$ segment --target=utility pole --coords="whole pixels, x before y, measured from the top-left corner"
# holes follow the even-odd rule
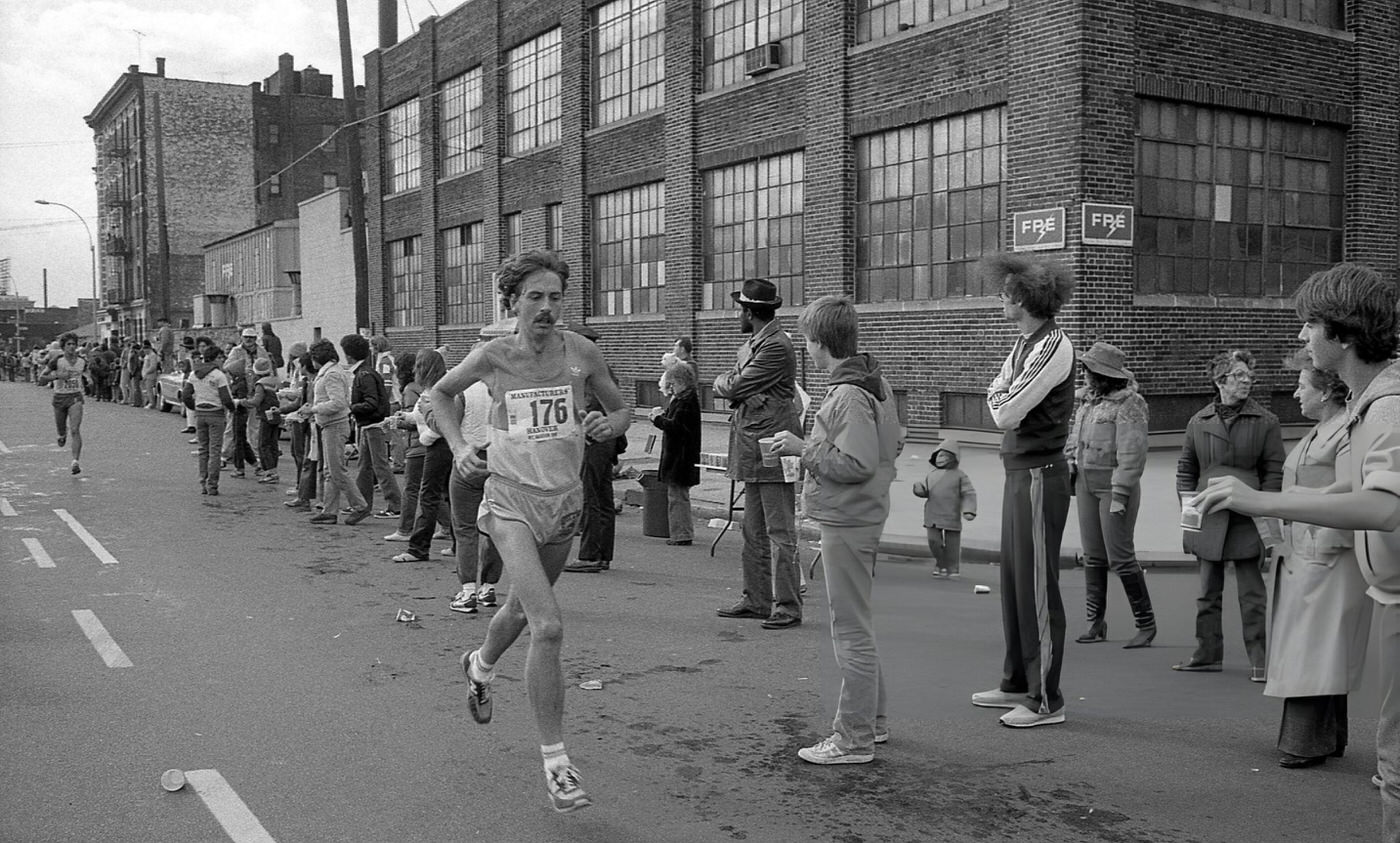
[[[344,113],[344,128],[349,131],[347,156],[350,173],[350,212],[352,232],[352,244],[355,278],[355,316],[357,328],[368,326],[370,322],[369,310],[367,244],[365,228],[365,204],[361,152],[358,102],[355,95],[354,68],[351,46],[347,0],[336,0],[342,69]]]

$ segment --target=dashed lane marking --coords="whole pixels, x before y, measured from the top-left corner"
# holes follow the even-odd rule
[[[82,630],[109,668],[126,668],[134,665],[111,637],[93,612],[89,610],[73,610],[72,614]]]
[[[118,564],[118,560],[84,527],[70,514],[64,509],[54,509],[55,514],[65,521],[78,538],[85,544],[104,565]]]
[[[185,778],[204,802],[233,843],[275,843],[275,839],[268,833],[245,803],[216,769],[185,771]]]
[[[31,538],[23,538],[22,540],[29,551],[31,556],[39,568],[56,568],[55,564],[52,558],[37,539]]]
[[[6,497],[0,497],[0,516],[17,516],[17,512]]]

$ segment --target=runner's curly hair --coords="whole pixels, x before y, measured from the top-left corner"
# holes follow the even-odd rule
[[[507,259],[496,272],[495,277],[496,288],[501,295],[501,301],[504,308],[509,311],[519,294],[519,289],[524,280],[534,273],[540,271],[551,271],[559,277],[565,290],[568,286],[569,266],[555,251],[544,249],[532,249],[513,255]]]

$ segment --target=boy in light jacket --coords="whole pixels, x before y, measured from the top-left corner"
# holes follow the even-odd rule
[[[787,430],[776,434],[773,452],[799,456],[807,475],[803,492],[807,515],[819,524],[835,657],[843,679],[831,736],[798,751],[799,758],[814,764],[855,764],[873,761],[875,744],[887,740],[885,689],[873,626],[871,594],[878,542],[889,511],[889,490],[904,439],[892,390],[872,355],[857,352],[857,313],[848,299],[825,295],[807,307],[797,322],[812,361],[829,372],[829,385],[807,441]]]

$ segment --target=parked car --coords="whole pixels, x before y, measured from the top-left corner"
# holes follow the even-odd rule
[[[160,402],[159,409],[163,412],[170,412],[174,410],[182,410],[181,393],[184,382],[184,375],[179,372],[161,374],[158,379],[159,398]]]

